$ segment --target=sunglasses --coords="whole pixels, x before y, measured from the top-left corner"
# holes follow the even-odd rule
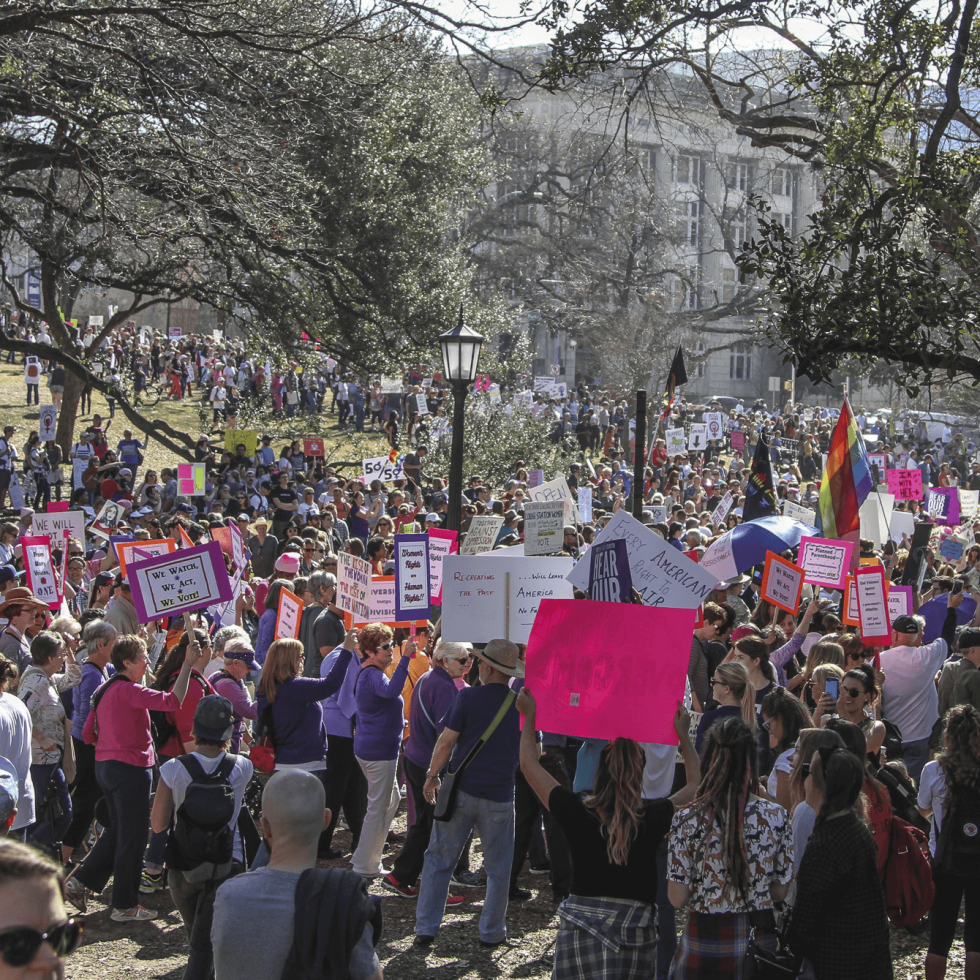
[[[315,549],[312,547],[304,547],[303,550],[304,552],[313,553]]]
[[[82,923],[70,920],[43,933],[28,927],[19,927],[0,934],[0,956],[6,964],[12,967],[24,967],[31,963],[44,942],[49,942],[58,957],[65,957],[78,948],[84,927]]]
[[[380,645],[379,649],[386,650],[391,649],[393,645],[390,641],[386,643],[381,645]]]
[[[857,688],[850,688],[842,685],[840,689],[842,693],[847,695],[852,698],[857,698],[867,692],[865,692]]]
[[[849,653],[845,655],[848,660],[857,661],[863,661],[866,657],[860,653]]]

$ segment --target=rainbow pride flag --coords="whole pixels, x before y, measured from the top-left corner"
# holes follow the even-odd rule
[[[860,532],[859,508],[873,488],[873,481],[866,447],[846,398],[831,439],[826,465],[820,486],[818,505],[816,511],[816,526],[822,537],[858,539]]]

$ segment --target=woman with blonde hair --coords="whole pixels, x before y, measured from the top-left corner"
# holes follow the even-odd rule
[[[755,727],[757,720],[755,701],[755,689],[749,680],[748,672],[742,664],[733,661],[720,664],[715,669],[710,681],[712,697],[718,702],[719,707],[704,713],[700,721],[695,744],[696,750],[700,752],[712,727],[727,717],[740,716],[749,725]]]
[[[657,879],[649,870],[655,866],[657,849],[667,834],[676,811],[694,798],[700,776],[699,759],[688,736],[689,714],[679,702],[674,721],[684,759],[687,784],[669,799],[642,800],[645,753],[639,742],[619,737],[602,748],[592,795],[583,801],[574,791],[564,788],[540,764],[535,730],[536,702],[525,686],[517,700],[517,708],[525,716],[520,749],[521,770],[539,800],[565,832],[571,854],[572,876],[570,894],[559,907],[560,922],[552,974],[553,980],[626,980],[652,977],[657,971]]]
[[[826,690],[828,680],[837,680],[838,687],[844,675],[843,669],[835,664],[825,663],[814,668],[807,690],[812,692],[811,697],[815,707],[812,713],[814,727],[823,727],[836,710],[837,699]]]

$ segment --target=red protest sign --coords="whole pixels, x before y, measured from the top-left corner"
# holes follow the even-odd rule
[[[304,448],[304,455],[308,457],[324,457],[324,442],[320,439],[304,438],[303,442]]]

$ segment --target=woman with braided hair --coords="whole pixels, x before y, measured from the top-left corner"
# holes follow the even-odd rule
[[[675,908],[689,907],[689,916],[668,976],[674,980],[702,977],[741,979],[744,974],[745,955],[753,933],[758,946],[776,949],[774,903],[784,901],[793,873],[791,828],[786,810],[759,795],[758,754],[755,731],[740,718],[731,716],[710,728],[701,763],[702,776],[695,800],[673,818],[669,844],[668,895]]]

